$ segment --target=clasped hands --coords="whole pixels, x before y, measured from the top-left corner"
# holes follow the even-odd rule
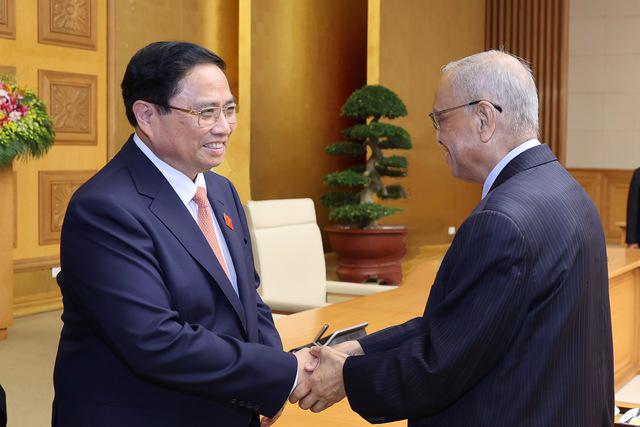
[[[322,411],[343,399],[346,395],[342,372],[346,357],[365,354],[357,341],[348,341],[332,347],[319,347],[305,348],[295,353],[298,364],[298,377],[297,385],[289,397],[291,403],[298,403],[300,408],[314,412]],[[261,427],[268,427],[277,421],[284,408],[273,418],[262,417]]]
[[[292,403],[298,403],[301,409],[310,410],[315,413],[321,412],[346,397],[343,375],[343,366],[348,356],[363,354],[360,344],[356,341],[348,341],[332,347],[313,347],[308,350],[308,355],[304,365],[304,370],[301,377],[299,371],[298,384],[288,399]]]

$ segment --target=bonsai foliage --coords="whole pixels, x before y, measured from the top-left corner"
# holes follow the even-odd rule
[[[353,225],[363,228],[371,228],[377,226],[376,220],[400,212],[400,208],[386,207],[375,202],[374,195],[381,199],[397,199],[406,197],[406,191],[399,185],[385,185],[382,181],[381,177],[403,177],[407,175],[407,160],[404,156],[394,155],[385,156],[383,149],[408,149],[412,147],[409,134],[403,128],[387,123],[380,122],[381,118],[390,119],[406,116],[407,112],[404,104],[394,92],[380,85],[374,85],[363,87],[353,92],[342,107],[340,115],[357,119],[362,122],[341,131],[344,140],[330,145],[324,150],[330,155],[364,156],[369,152],[369,156],[365,165],[358,165],[345,170],[328,174],[324,179],[325,184],[337,189],[322,196],[320,201],[329,208],[329,220]]]
[[[43,156],[50,148],[54,141],[54,134],[53,125],[44,105],[31,90],[17,86],[11,79],[0,75],[0,167],[9,166],[15,158],[21,157],[25,158]]]

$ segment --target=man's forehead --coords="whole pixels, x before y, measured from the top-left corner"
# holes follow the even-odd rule
[[[436,92],[434,96],[434,100],[433,105],[437,105],[447,101],[451,96],[451,87],[448,79],[446,75],[443,75],[440,80],[437,87]]]

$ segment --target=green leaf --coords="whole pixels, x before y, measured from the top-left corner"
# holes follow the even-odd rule
[[[397,94],[383,86],[379,85],[367,85],[353,92],[342,107],[341,112],[342,116],[364,119],[371,117],[385,117],[391,119],[408,115],[406,107]]]
[[[320,197],[320,201],[323,205],[331,207],[335,207],[347,205],[352,204],[358,204],[359,200],[358,194],[354,192],[336,191],[325,194]]]
[[[324,179],[325,184],[331,186],[346,186],[348,187],[365,186],[369,184],[370,180],[367,176],[365,176],[361,173],[351,170],[346,170],[344,171],[331,173],[325,176]]]
[[[402,168],[408,168],[408,163],[406,157],[402,156],[390,156],[384,158],[376,164],[381,167]]]
[[[378,137],[380,146],[383,149],[382,144],[387,143],[387,142],[394,145],[402,145],[411,147],[410,141],[410,137],[407,131],[400,127],[387,123],[373,122],[366,124],[358,124],[346,129],[342,131],[343,135],[350,140],[361,141],[370,140]],[[391,148],[404,148],[402,147],[388,147]]]
[[[15,122],[7,121],[0,128],[0,167],[8,166],[17,158],[41,157],[48,152],[54,142],[55,134],[51,120],[46,111],[44,103],[38,99],[31,90],[20,88],[9,80],[1,79],[1,83],[7,84],[14,93],[19,92],[22,96],[20,103],[29,109],[27,114]]]
[[[366,154],[366,150],[365,146],[361,143],[354,142],[348,141],[340,141],[342,142],[335,143],[328,146],[325,149],[326,154],[333,155],[347,155],[356,157],[357,156],[363,156]]]
[[[402,209],[386,207],[375,203],[364,203],[366,204],[348,205],[332,208],[330,209],[329,218],[331,221],[335,221],[343,223],[354,224],[360,227],[365,228],[381,218],[402,211]]]
[[[412,143],[408,140],[401,138],[397,138],[391,137],[386,139],[388,140],[383,141],[378,144],[379,148],[384,149],[412,149]]]

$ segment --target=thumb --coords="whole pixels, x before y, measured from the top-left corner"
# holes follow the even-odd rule
[[[308,372],[313,372],[317,367],[319,363],[319,359],[318,358],[314,358],[313,361],[305,363],[305,371]]]
[[[318,346],[315,346],[310,349],[310,354],[317,358],[319,358],[321,355],[323,348]]]

